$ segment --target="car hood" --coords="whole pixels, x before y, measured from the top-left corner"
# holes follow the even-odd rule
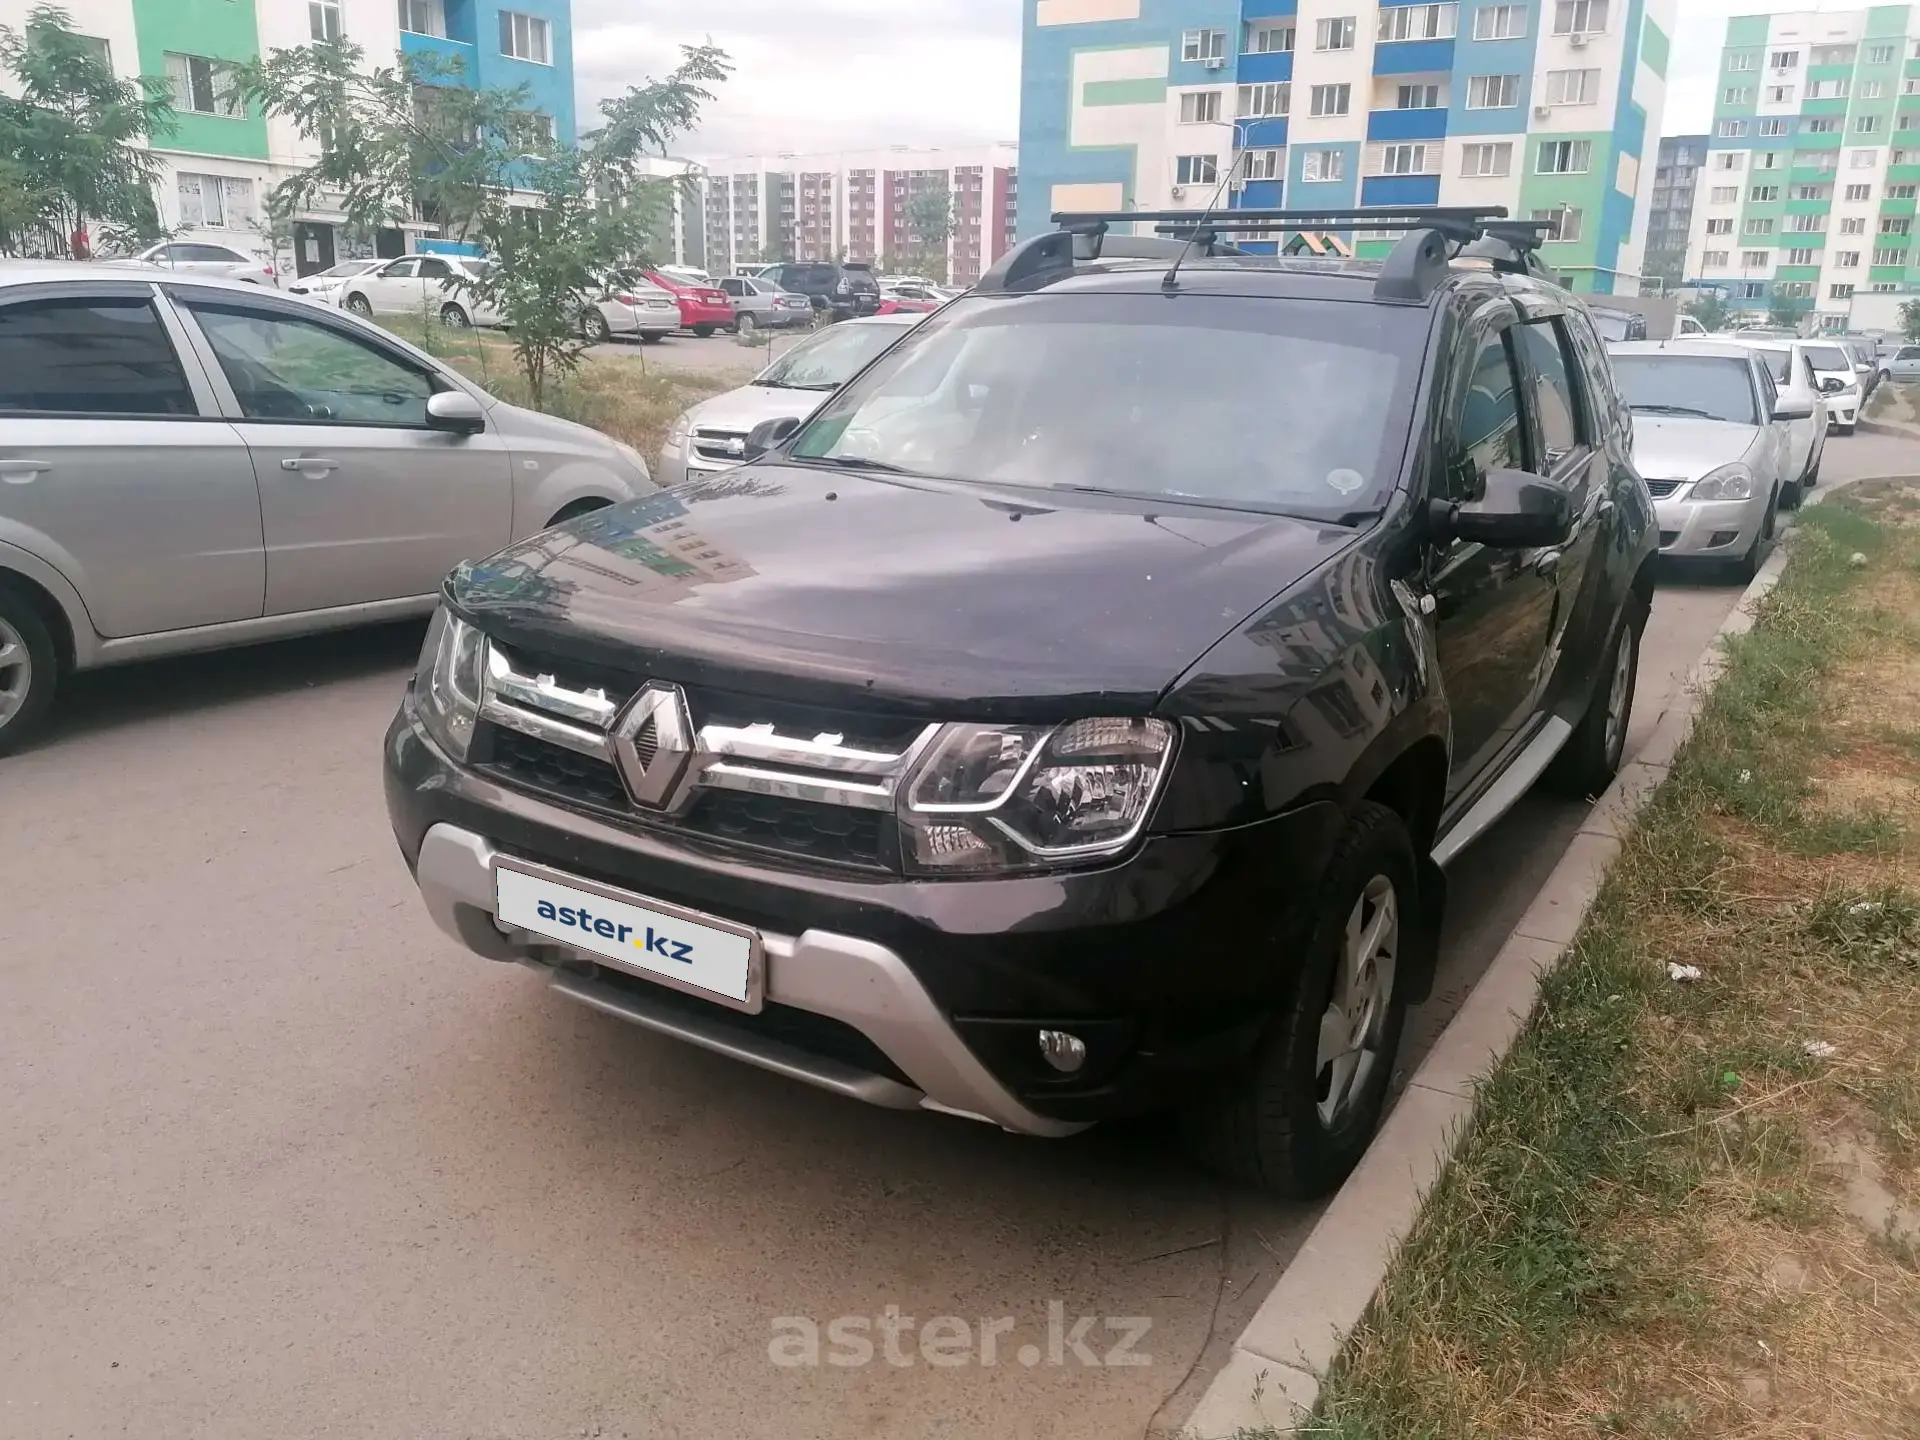
[[[1077,495],[1071,497],[756,463],[581,518],[453,574],[448,592],[454,606],[502,642],[624,673],[808,702],[959,718],[1052,718],[1094,707],[1113,713],[1142,712],[1200,654],[1257,609],[1354,539],[1353,531],[1307,521]]]
[[[1704,418],[1637,414],[1634,418],[1634,457],[1636,466],[1647,479],[1695,480],[1717,467],[1746,459],[1761,434],[1757,426]]]
[[[749,385],[699,402],[686,412],[690,424],[706,428],[745,433],[763,421],[788,417],[804,419],[829,398],[832,393]]]

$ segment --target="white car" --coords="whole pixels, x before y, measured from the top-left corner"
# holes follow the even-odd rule
[[[1808,342],[1781,336],[1755,336],[1749,333],[1734,338],[1732,342],[1759,353],[1776,387],[1782,391],[1810,391],[1815,402],[1811,416],[1791,421],[1792,468],[1798,475],[1802,494],[1817,486],[1825,442],[1829,429],[1828,396],[1821,388],[1810,357],[1805,353]]]
[[[361,275],[350,278],[338,292],[338,305],[363,317],[405,314],[436,319],[452,328],[500,325],[501,317],[480,304],[458,280],[476,277],[486,262],[463,257],[432,255],[409,255],[380,263]]]
[[[588,340],[601,343],[622,336],[636,337],[644,343],[656,343],[680,327],[680,309],[673,293],[642,278],[607,281],[604,293],[584,311],[581,320],[582,336]]]
[[[660,484],[669,486],[689,477],[720,472],[745,462],[748,434],[762,421],[787,417],[804,418],[924,317],[916,312],[855,318],[821,331],[793,347],[742,388],[704,400],[679,416],[669,429],[656,472]]]
[[[1674,334],[1680,338],[1705,338],[1709,333],[1705,326],[1693,315],[1683,312],[1676,316]]]
[[[1863,397],[1862,379],[1849,350],[1838,342],[1814,339],[1803,342],[1803,350],[1812,367],[1819,387],[1826,400],[1829,425],[1842,435],[1854,434]]]
[[[338,293],[350,279],[365,273],[381,263],[378,259],[363,259],[343,262],[324,270],[296,278],[284,287],[288,293],[301,295],[329,304],[337,303]]]
[[[158,266],[172,271],[270,286],[278,286],[273,264],[261,255],[245,253],[227,245],[203,242],[168,241],[156,244],[127,258],[124,263]]]

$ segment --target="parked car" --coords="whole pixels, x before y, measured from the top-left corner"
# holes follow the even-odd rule
[[[877,313],[881,303],[881,291],[870,266],[856,263],[784,263],[763,276],[787,290],[808,296],[815,309],[836,321]]]
[[[899,287],[882,287],[880,304],[876,313],[883,315],[908,313],[927,314],[937,309],[945,302],[929,290],[913,286]]]
[[[0,752],[18,745],[46,714],[63,672],[426,613],[447,570],[583,511],[654,490],[638,452],[585,427],[508,405],[372,324],[255,285],[92,264],[13,262],[0,275]]]
[[[501,324],[501,316],[479,302],[460,280],[476,278],[486,262],[472,258],[434,255],[410,255],[382,262],[363,274],[347,279],[338,292],[338,305],[364,318],[376,315],[405,315],[434,318],[450,328],[492,327]]]
[[[695,479],[455,572],[383,751],[393,829],[433,919],[479,955],[534,965],[563,996],[846,1096],[1058,1137],[1112,1116],[1178,1106],[1200,1151],[1223,1171],[1299,1195],[1335,1187],[1365,1150],[1386,1098],[1407,1008],[1432,983],[1447,864],[1546,771],[1579,796],[1603,786],[1620,760],[1656,562],[1653,514],[1602,345],[1582,304],[1494,233],[1467,247],[1526,274],[1448,263],[1470,221],[1439,216],[1379,264],[1332,269],[1093,228],[1166,217],[1121,211],[1017,246],[966,296],[925,319],[808,418],[809,397],[754,430],[745,468]]]
[[[758,329],[779,329],[811,326],[814,321],[814,310],[808,297],[784,290],[770,281],[738,276],[724,278],[717,283],[730,298],[734,316],[733,327],[738,333],[749,334]]]
[[[1750,580],[1772,550],[1779,509],[1798,506],[1800,493],[1791,425],[1812,418],[1815,396],[1805,389],[1777,391],[1765,364],[1753,350],[1735,343],[1702,341],[1679,345],[1642,341],[1609,346],[1614,379],[1633,416],[1634,456],[1655,504],[1661,554],[1678,559],[1729,562],[1743,580]]]
[[[744,462],[750,433],[762,420],[808,412],[847,381],[921,318],[917,313],[896,316],[866,317],[825,330],[795,345],[743,387],[699,402],[676,418],[668,430],[659,460],[658,475],[662,485],[673,485],[685,478],[732,468]]]
[[[642,278],[610,277],[604,281],[598,299],[583,312],[581,319],[582,335],[588,340],[602,342],[623,336],[633,336],[645,343],[656,343],[680,328],[681,317],[678,299],[673,293]]]
[[[1689,313],[1681,312],[1675,317],[1674,335],[1679,338],[1696,337],[1706,337],[1709,333],[1701,321]]]
[[[1882,378],[1904,383],[1920,382],[1920,345],[1905,344],[1892,351],[1889,357],[1881,360],[1879,373]]]
[[[1851,362],[1854,375],[1860,389],[1862,404],[1878,382],[1877,347],[1870,337],[1843,334],[1831,338],[1831,342],[1840,347]]]
[[[377,259],[363,259],[343,262],[321,271],[294,279],[285,286],[288,293],[301,295],[330,304],[337,303],[338,293],[348,280],[368,272],[380,263]]]
[[[272,262],[259,254],[249,254],[229,246],[204,242],[167,241],[153,245],[127,258],[124,263],[158,266],[173,271],[211,278],[221,278],[268,286],[278,286]]]
[[[1821,388],[1811,362],[1800,340],[1768,336],[1737,339],[1737,343],[1756,352],[1761,358],[1777,391],[1811,393],[1814,402],[1812,415],[1788,421],[1792,447],[1790,470],[1799,474],[1801,495],[1817,486],[1826,439],[1831,427],[1828,420],[1828,395]]]
[[[727,292],[711,280],[692,280],[677,271],[664,268],[645,272],[649,281],[673,294],[679,307],[682,328],[701,338],[709,337],[722,328],[731,328],[734,321],[734,310]]]
[[[1828,339],[1810,339],[1802,342],[1803,352],[1812,366],[1818,387],[1826,399],[1827,424],[1841,435],[1850,435],[1854,433],[1863,396],[1863,382],[1854,362],[1854,357],[1844,345]]]

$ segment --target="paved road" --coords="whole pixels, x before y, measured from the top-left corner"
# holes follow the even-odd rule
[[[377,775],[378,741],[419,639],[414,626],[90,676],[77,684],[60,733],[0,771],[0,1296],[0,1437],[48,1437],[642,1437],[1112,1437],[1176,1418],[1314,1214],[1222,1190],[1186,1166],[1162,1128],[1136,1127],[1047,1144],[955,1119],[869,1110],[648,1035],[548,996],[530,974],[465,957],[427,923],[386,831]],[[1415,1021],[1413,1061],[1466,990],[1579,820],[1579,808],[1533,799],[1460,861],[1440,992]],[[770,1364],[776,1318],[880,1317],[893,1305],[916,1322],[959,1316],[934,1333],[975,1363],[935,1368],[904,1344],[905,1365]],[[1661,591],[1645,655],[1632,742],[1637,745],[1735,594],[1722,586],[1675,585]],[[1048,1335],[1051,1304],[1103,1353],[1116,1338],[1105,1317],[1147,1317],[1143,1366],[1089,1369]],[[1920,470],[1920,448],[1864,436],[1835,444],[1828,475]],[[995,1365],[985,1366],[981,1320],[996,1321]]]
[[[773,332],[766,347],[743,346],[732,334],[720,334],[703,339],[686,334],[676,334],[657,344],[644,347],[648,364],[746,381],[811,331]],[[636,341],[618,340],[589,347],[587,354],[620,356],[640,353],[643,347]]]

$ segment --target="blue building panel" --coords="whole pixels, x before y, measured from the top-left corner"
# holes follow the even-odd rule
[[[1498,4],[1503,0],[1461,0],[1451,74],[1448,131],[1449,135],[1499,135],[1526,131],[1533,87],[1533,65],[1538,33],[1543,20],[1541,0],[1531,0],[1528,6],[1527,27],[1523,35],[1505,39],[1475,40],[1476,14],[1483,5]],[[1515,91],[1517,104],[1507,107],[1468,109],[1473,76],[1518,76]]]
[[[1438,204],[1440,177],[1436,175],[1388,175],[1368,177],[1362,181],[1360,203],[1364,206],[1405,206]]]
[[[1248,24],[1271,19],[1283,19],[1298,14],[1298,0],[1243,0],[1241,8],[1241,19]]]
[[[1251,149],[1284,147],[1288,144],[1289,122],[1286,117],[1273,117],[1243,123],[1239,128],[1241,148]]]
[[[1397,41],[1378,44],[1374,50],[1373,73],[1379,75],[1424,74],[1449,72],[1454,68],[1456,43],[1451,39]]]
[[[1234,208],[1278,208],[1283,205],[1284,185],[1280,180],[1248,182],[1241,193],[1234,199]]]
[[[556,137],[564,144],[576,139],[576,125],[570,0],[451,0],[446,0],[444,7],[447,34],[445,38],[402,32],[401,51],[406,56],[430,55],[459,62],[465,83],[476,88],[507,90],[523,87],[526,94],[525,107],[552,116]],[[519,59],[504,53],[500,15],[502,10],[547,20],[547,63]],[[457,83],[449,76],[443,83]]]
[[[1239,57],[1236,79],[1241,83],[1260,83],[1292,80],[1294,71],[1294,56],[1290,53],[1269,53],[1265,54],[1247,54]]]
[[[1611,292],[1620,254],[1631,237],[1635,207],[1634,198],[1617,190],[1619,154],[1638,156],[1643,164],[1653,164],[1654,157],[1648,155],[1646,111],[1632,100],[1633,79],[1639,63],[1639,44],[1645,9],[1644,0],[1629,0],[1626,33],[1630,38],[1624,50],[1615,111],[1615,145],[1608,157],[1610,172],[1606,179],[1596,243],[1594,290]]]
[[[473,86],[477,84],[477,59],[473,44],[409,32],[402,32],[400,49],[403,56],[418,60],[425,60],[436,66],[433,74],[421,73],[420,79],[432,84],[462,84]]]
[[[1368,113],[1367,140],[1374,141],[1433,140],[1443,138],[1448,132],[1448,111],[1443,108],[1376,110]]]

